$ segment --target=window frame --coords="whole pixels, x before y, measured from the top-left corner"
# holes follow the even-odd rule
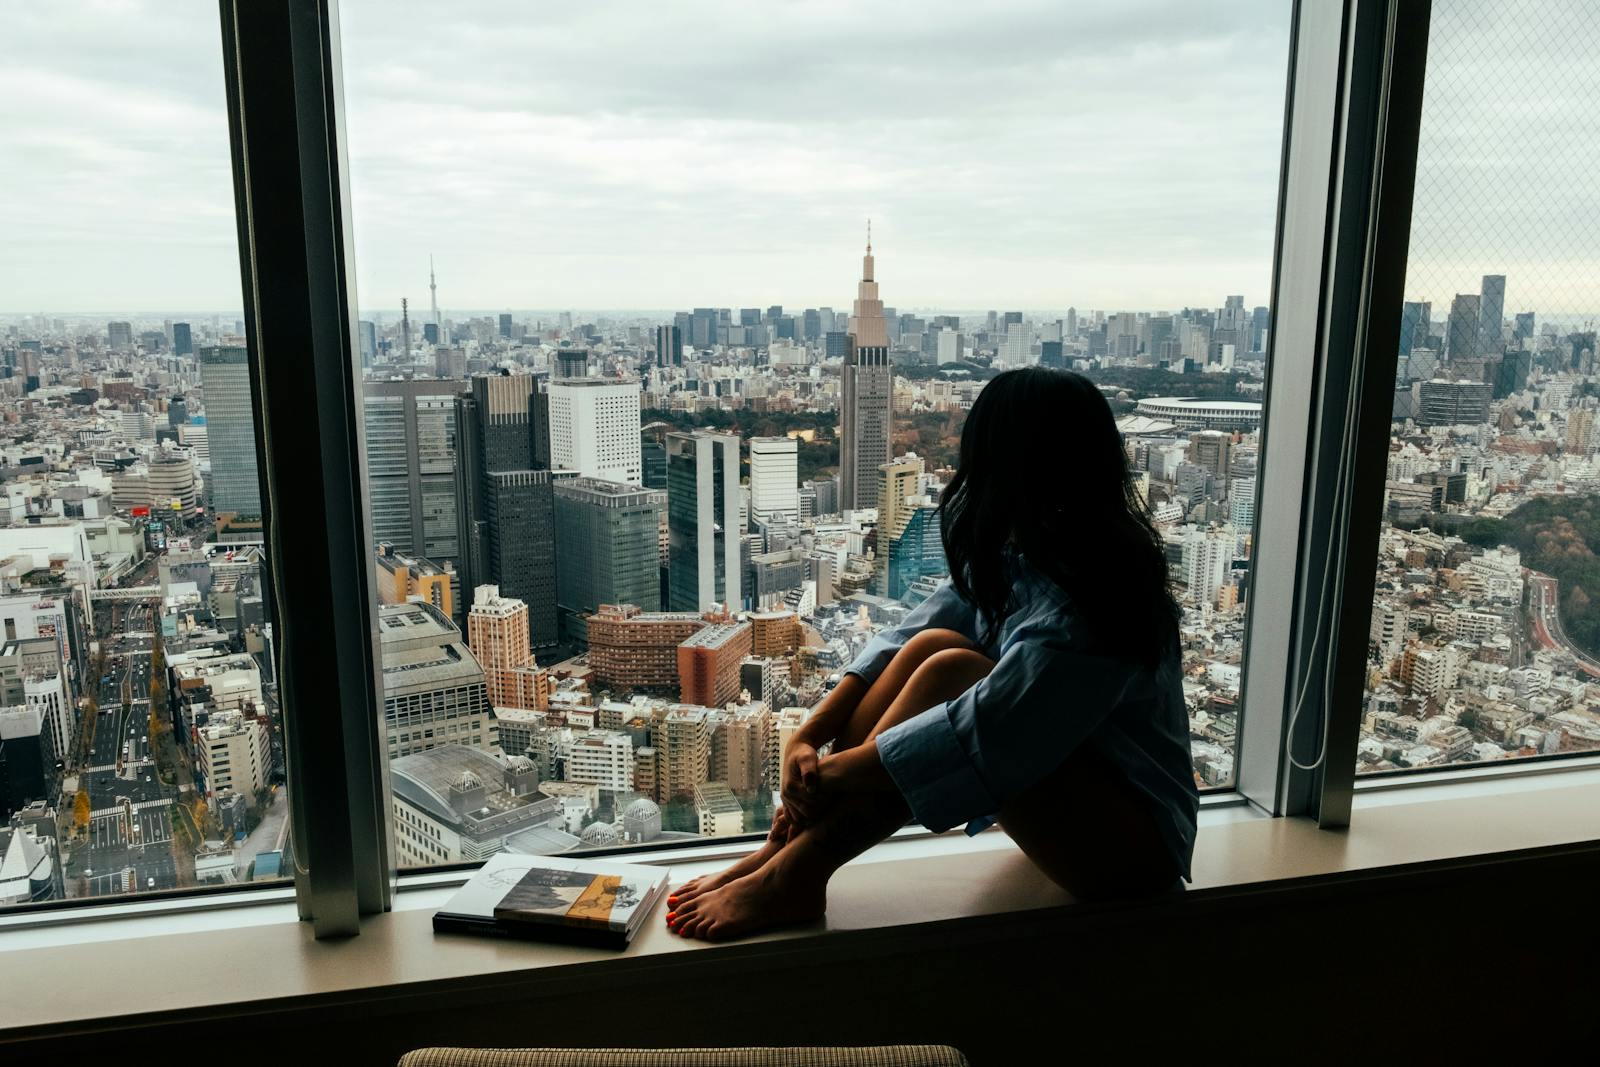
[[[1406,262],[1431,0],[1346,0],[1341,5],[1296,2],[1276,259],[1252,584],[1244,663],[1236,786],[1250,801],[1273,815],[1309,815],[1329,829],[1349,826],[1382,498],[1389,429],[1389,384],[1393,378]],[[1310,357],[1288,361],[1275,356],[1284,347]]]
[[[1389,337],[1398,330],[1429,9],[1429,0],[1343,0],[1338,4],[1293,4],[1271,307],[1274,315],[1265,396],[1257,517],[1233,791],[1215,794],[1278,815],[1315,814],[1326,827],[1348,825],[1366,628],[1321,647],[1311,639],[1320,609],[1370,614],[1372,567],[1350,558],[1345,582],[1324,599],[1330,561],[1364,550],[1352,533],[1381,505],[1381,486],[1336,477],[1349,393],[1384,384],[1370,341],[1390,321]],[[342,487],[353,496],[324,502],[318,514],[338,521],[327,528],[310,522],[324,542],[338,540],[348,566],[337,587],[327,580],[338,569],[300,568],[301,554],[285,550],[285,614],[298,602],[337,622],[349,645],[358,631],[367,634],[365,670],[339,672],[331,640],[313,648],[300,673],[336,686],[345,729],[300,721],[285,694],[286,719],[327,742],[338,732],[340,756],[325,771],[289,776],[295,810],[319,813],[305,868],[297,872],[303,914],[309,911],[320,937],[355,932],[361,915],[388,910],[397,878],[372,625],[377,609],[361,554],[371,534],[363,455],[364,422],[354,407],[360,375],[353,286],[337,0],[292,0],[273,12],[250,11],[240,0],[221,0],[227,42],[230,103],[247,116],[253,105],[297,134],[298,155],[273,154],[261,179],[295,179],[303,194],[286,205],[260,205],[272,229],[302,233],[309,293],[280,309],[301,335],[321,341],[312,399],[319,418],[285,442],[267,437],[265,470],[277,498],[275,470],[295,469],[311,452],[322,459],[325,488]],[[257,206],[246,199],[261,163],[248,152],[248,122],[235,135],[236,181],[240,191],[241,257],[252,280],[261,266],[243,249]],[[254,64],[286,64],[293,73],[271,101],[257,99],[247,73]],[[1323,763],[1310,773],[1292,766],[1284,744],[1293,721],[1297,752],[1325,741]],[[1303,687],[1311,696],[1326,679],[1334,692],[1328,707],[1312,700],[1295,720],[1290,700]],[[1313,358],[1288,365],[1272,358],[1286,336]],[[1374,260],[1398,246],[1401,270],[1374,273]],[[1381,442],[1367,431],[1359,450],[1370,466],[1374,444],[1387,448],[1387,420]],[[325,813],[349,811],[347,825],[327,829]],[[1330,536],[1345,511],[1350,517],[1341,539]],[[308,543],[311,561],[335,554]],[[290,368],[275,359],[265,364],[282,377]],[[294,651],[283,640],[284,679]],[[1375,567],[1376,536],[1364,548]]]
[[[1207,793],[1205,806],[1247,805],[1268,816],[1312,815],[1325,827],[1348,826],[1353,790],[1399,788],[1420,774],[1355,785],[1355,758],[1388,434],[1388,392],[1401,307],[1430,12],[1430,0],[1295,1],[1292,12],[1272,287],[1268,360],[1234,788]],[[396,887],[462,879],[466,867],[398,873],[382,711],[363,414],[337,0],[219,1],[244,300],[273,597],[298,911],[319,938],[359,934],[362,916],[390,910]],[[40,922],[126,913],[144,906],[185,910],[287,898],[287,886],[228,892],[204,888],[38,913]],[[1295,751],[1303,757],[1324,741],[1324,760],[1316,772],[1298,770],[1286,757],[1293,699],[1302,689],[1319,697],[1326,681],[1333,699],[1309,701],[1294,726]],[[645,862],[746,851],[754,836],[650,850]],[[1313,638],[1323,604],[1364,624],[1345,626],[1325,650]],[[1354,474],[1340,483],[1337,460],[1347,427],[1346,401],[1356,404]],[[1551,772],[1544,764],[1472,769],[1475,777]],[[1345,579],[1324,598],[1331,560],[1346,558]],[[1311,355],[1291,363],[1275,358],[1280,348]]]

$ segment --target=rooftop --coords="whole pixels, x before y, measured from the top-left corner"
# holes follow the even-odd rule
[[[719,649],[742,634],[749,631],[751,625],[747,622],[712,623],[680,643],[679,647]]]

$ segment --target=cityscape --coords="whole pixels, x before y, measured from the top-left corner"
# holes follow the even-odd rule
[[[936,500],[952,473],[963,417],[987,380],[1006,368],[1036,365],[1079,370],[1100,386],[1117,417],[1136,482],[1163,535],[1183,613],[1184,687],[1198,787],[1232,785],[1271,311],[1237,296],[1175,311],[902,311],[884,301],[869,231],[850,308],[700,307],[674,313],[442,312],[431,263],[426,307],[363,315],[357,326],[373,541],[372,570],[397,861],[411,867],[477,860],[500,851],[546,854],[764,832],[771,822],[783,746],[874,633],[901,620],[946,576]],[[29,315],[0,320],[1,455],[7,512],[0,530],[0,805],[0,905],[284,878],[292,858],[247,351],[240,320]],[[1368,773],[1600,748],[1600,627],[1587,526],[1600,520],[1585,494],[1597,492],[1593,328],[1506,309],[1507,278],[1489,275],[1437,320],[1429,303],[1405,305],[1359,762]]]

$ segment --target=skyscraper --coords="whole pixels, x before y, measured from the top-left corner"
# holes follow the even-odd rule
[[[704,611],[719,603],[736,609],[742,604],[740,533],[738,526],[740,442],[736,435],[698,431],[667,434],[669,555],[669,608],[674,611]]]
[[[550,462],[553,469],[576,471],[582,476],[636,485],[642,484],[643,474],[641,450],[640,389],[638,379],[577,377],[552,380],[548,390]]]
[[[891,460],[892,384],[887,327],[875,277],[869,229],[862,274],[849,325],[849,334],[841,385],[841,509],[850,509],[874,506],[878,467]]]
[[[548,683],[543,672],[538,669],[530,645],[529,615],[527,606],[520,600],[500,596],[497,586],[487,585],[476,587],[467,622],[468,646],[483,672],[486,697],[490,707],[542,709],[548,706]]]
[[[1416,347],[1427,347],[1431,328],[1431,302],[1403,302],[1401,333],[1399,341],[1399,355],[1407,358]]]
[[[682,365],[683,339],[681,328],[676,325],[664,325],[656,327],[656,349],[657,365],[662,367]]]
[[[906,504],[907,517],[898,535],[890,539],[885,550],[888,580],[886,596],[903,600],[911,585],[919,579],[948,573],[949,569],[944,553],[937,505],[930,503]]]
[[[420,555],[438,563],[460,561],[460,540],[456,494],[456,394],[466,382],[421,379],[400,381],[369,381],[362,388],[369,490],[375,541],[392,543],[399,552]]]
[[[1481,378],[1481,365],[1483,351],[1481,345],[1481,297],[1477,294],[1456,294],[1453,299],[1447,325],[1446,356],[1458,377]]]
[[[578,478],[559,481],[554,490],[557,555],[560,565],[557,579],[558,601],[565,616],[576,617],[594,613],[603,604],[633,604],[650,613],[660,609],[659,520],[668,503],[666,492],[592,478]]]
[[[912,453],[879,466],[876,479],[877,490],[875,504],[878,511],[877,542],[874,586],[879,595],[887,595],[890,583],[889,566],[890,545],[902,535],[913,510],[909,502],[917,493],[924,466],[921,458]]]
[[[797,525],[799,521],[798,442],[790,437],[757,437],[749,440],[751,501],[750,516],[752,524]]]
[[[558,639],[553,485],[548,463],[548,433],[543,406],[532,376],[505,374],[473,377],[471,391],[457,397],[456,416],[459,447],[456,485],[462,588],[493,583],[505,596],[523,600],[528,606],[534,647],[554,645]]]
[[[1499,355],[1503,352],[1503,320],[1506,279],[1505,275],[1484,275],[1481,284],[1480,313],[1480,350],[1485,360]]]
[[[215,513],[256,518],[262,515],[253,418],[253,406],[247,351],[244,346],[211,346],[200,349],[199,359],[210,452],[211,503]]]
[[[192,355],[194,351],[192,336],[191,324],[184,322],[175,322],[172,327],[173,351],[175,355]]]
[[[132,323],[125,321],[112,321],[107,324],[108,345],[112,348],[132,348],[133,342]]]

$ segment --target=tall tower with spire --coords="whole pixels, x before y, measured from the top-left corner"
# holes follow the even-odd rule
[[[433,259],[430,253],[430,295],[432,320],[435,327],[437,337],[443,342],[442,324],[437,301],[437,290]]]
[[[850,319],[841,386],[841,454],[840,509],[876,507],[878,467],[891,461],[892,386],[886,318],[875,278],[869,219],[862,274]]]

